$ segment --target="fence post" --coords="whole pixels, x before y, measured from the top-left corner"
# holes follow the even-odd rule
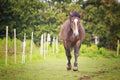
[[[26,32],[24,35],[23,45],[23,49],[22,58],[22,64],[26,63],[25,62],[25,51],[26,41],[25,43],[26,39]]]
[[[55,42],[56,40],[55,44],[56,42],[56,53],[58,53],[58,38],[57,36]]]
[[[55,38],[53,37],[52,47],[53,51],[53,55],[55,51],[54,45],[55,47]]]
[[[117,57],[119,54],[119,40],[117,40]]]
[[[49,50],[49,43],[51,39],[50,36],[50,34],[48,32],[47,39],[47,53]]]
[[[33,33],[32,31],[31,38],[31,43],[30,54],[30,61],[32,61],[32,57],[33,47]]]
[[[41,36],[41,40],[40,43],[41,41],[40,48],[40,54],[43,54],[43,33]]]
[[[14,62],[16,65],[16,29],[14,29]]]
[[[44,40],[43,45],[43,54],[45,60],[46,58],[46,44],[45,46],[46,42],[46,34],[44,32],[43,37],[43,42]]]
[[[5,65],[7,65],[8,57],[8,25],[6,28],[6,48],[5,61]]]

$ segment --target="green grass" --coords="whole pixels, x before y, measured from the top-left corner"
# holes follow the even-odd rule
[[[61,54],[52,54],[47,55],[45,60],[41,57],[43,56],[38,56],[38,53],[34,58],[32,62],[29,62],[29,60],[24,64],[19,63],[19,64],[10,63],[6,66],[2,64],[0,64],[0,80],[83,80],[81,79],[88,80],[120,80],[120,76],[119,78],[120,72],[120,58],[112,58],[94,57],[93,58],[87,57],[79,56],[78,62],[79,66],[79,71],[73,72],[75,71],[67,71],[66,68],[66,59],[65,55],[63,55],[60,57],[57,56]],[[72,57],[72,64],[74,59]],[[64,53],[60,53],[62,54]],[[37,59],[36,57],[37,55]]]
[[[66,61],[67,63],[66,57],[64,52],[65,52],[63,47],[64,46],[59,44],[59,51],[57,54],[52,52],[52,47],[48,46],[50,51],[46,53],[46,59],[43,58],[43,54],[40,54],[40,48],[34,44],[33,47],[33,51],[32,62],[30,62],[30,40],[27,40],[26,45],[26,57],[25,64],[22,64],[22,42],[18,40],[17,41],[17,64],[14,64],[14,58],[13,53],[8,53],[8,64],[9,65],[5,66],[5,52],[0,52],[0,80],[120,80],[120,55],[118,56],[116,56],[116,52],[107,50],[108,49],[103,48],[97,49],[99,48],[95,45],[92,45],[88,47],[87,45],[82,45],[80,52],[80,55],[78,59],[79,69],[80,70],[75,72],[73,71],[67,71],[66,68]],[[5,51],[5,39],[0,39],[0,51]],[[13,43],[12,39],[9,39],[9,43],[10,43],[8,48],[13,52]],[[72,55],[72,63],[73,65],[74,58],[73,54]],[[73,53],[73,50],[72,52]]]

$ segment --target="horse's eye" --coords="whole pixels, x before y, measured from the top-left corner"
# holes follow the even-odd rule
[[[73,17],[72,14],[71,17]]]
[[[75,20],[72,20],[72,24],[74,21]]]

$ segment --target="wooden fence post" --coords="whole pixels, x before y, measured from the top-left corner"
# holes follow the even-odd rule
[[[23,45],[23,49],[22,58],[22,64],[26,63],[25,62],[25,51],[26,41],[25,43],[26,39],[26,32],[24,35]]]
[[[32,57],[33,47],[33,33],[32,31],[31,38],[31,43],[30,54],[30,61],[32,61]]]
[[[5,65],[7,65],[8,59],[8,25],[6,28],[6,48],[5,61]]]
[[[117,57],[119,54],[119,40],[117,40]]]
[[[16,65],[16,29],[14,29],[14,62]]]

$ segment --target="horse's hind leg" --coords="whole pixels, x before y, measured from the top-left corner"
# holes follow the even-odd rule
[[[74,64],[73,71],[78,71],[78,66],[77,59],[79,55],[79,50],[81,45],[80,42],[77,42],[77,43],[74,48],[74,53],[75,59]]]

